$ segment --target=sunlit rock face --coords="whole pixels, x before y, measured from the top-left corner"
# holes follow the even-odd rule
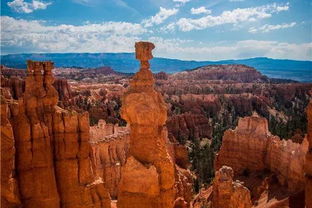
[[[282,140],[278,137],[272,135],[268,130],[268,124],[266,119],[258,116],[257,114],[250,117],[240,118],[237,127],[233,130],[227,130],[224,134],[221,148],[215,160],[215,166],[217,170],[224,165],[232,167],[235,173],[239,175],[250,171],[259,171],[267,169],[276,174],[277,178],[281,185],[286,185],[289,191],[293,193],[304,190],[304,173],[305,155],[308,149],[307,140],[304,140],[301,144],[292,142],[291,140]]]
[[[25,82],[25,91],[22,98],[15,102],[10,103],[10,112],[7,116],[11,122],[14,138],[14,142],[7,122],[6,138],[0,140],[6,140],[6,146],[11,147],[9,154],[11,158],[6,159],[12,179],[8,180],[10,188],[5,197],[2,196],[2,201],[6,200],[11,203],[20,203],[22,207],[29,208],[45,207],[46,208],[89,208],[99,207],[103,208],[110,207],[110,200],[109,195],[103,185],[103,181],[99,178],[96,178],[93,169],[89,140],[89,118],[87,113],[78,114],[74,111],[70,111],[64,110],[56,106],[58,102],[58,94],[56,90],[52,85],[54,81],[51,71],[53,67],[53,62],[36,62],[28,61],[27,76]],[[16,190],[19,189],[19,201],[14,192],[14,178],[17,182]],[[15,158],[16,164],[12,166],[12,157]],[[16,176],[11,173],[15,168]],[[5,178],[9,178],[7,173],[5,173]],[[7,148],[1,144],[1,148]],[[15,156],[14,153],[13,143],[15,148]],[[3,185],[0,190],[3,191]]]
[[[109,124],[102,120],[95,126],[91,126],[90,129],[91,144],[93,155],[95,168],[97,176],[102,177],[106,187],[110,194],[112,200],[118,200],[117,196],[119,187],[119,183],[121,179],[121,172],[125,165],[127,156],[129,153],[130,130],[128,126],[124,127],[121,127],[116,124]],[[190,170],[186,169],[190,166],[187,149],[183,145],[175,144],[171,144],[167,139],[167,144],[169,149],[169,153],[175,162],[175,170],[176,207],[189,207],[191,201],[193,197],[193,175]],[[132,169],[128,174],[133,174],[137,170]],[[167,138],[166,134],[164,137]]]
[[[218,208],[251,208],[252,206],[250,192],[241,182],[237,181],[233,181],[234,173],[232,168],[225,166],[224,166],[217,171],[216,170],[215,178],[213,182],[213,199],[212,201],[213,207]]]
[[[174,187],[175,181],[175,168],[174,163],[169,153],[166,139],[166,133],[164,129],[164,125],[167,119],[167,110],[166,105],[160,93],[154,90],[154,79],[149,67],[148,60],[152,58],[151,50],[154,48],[154,44],[147,42],[139,42],[135,44],[136,50],[136,58],[141,61],[141,67],[139,72],[137,72],[131,81],[129,89],[123,96],[121,113],[123,118],[130,124],[131,131],[130,136],[129,156],[124,167],[123,166],[118,198],[118,208],[133,208],[174,207],[175,191]]]
[[[249,208],[253,207],[250,190],[244,186],[244,183],[238,180],[234,180],[234,173],[232,168],[227,166],[222,166],[219,170],[215,172],[215,177],[212,184],[209,188],[205,188],[201,189],[200,193],[195,197],[192,203],[192,207],[195,208],[209,207],[218,208]]]

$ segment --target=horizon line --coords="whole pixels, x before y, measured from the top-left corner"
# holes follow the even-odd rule
[[[227,59],[211,60],[202,60],[186,59],[172,58],[157,56],[152,57],[155,58],[161,58],[175,60],[185,61],[204,62],[210,62],[229,61],[241,60],[252,59],[258,59],[262,58],[276,60],[284,60],[297,61],[308,62],[312,62],[312,58],[311,60],[299,59],[278,58],[274,58],[263,56],[257,56],[245,58],[236,58],[238,59],[232,58]],[[13,53],[1,54],[1,58],[2,56],[15,55],[22,55],[41,54],[135,54],[135,52],[36,52],[32,53]]]

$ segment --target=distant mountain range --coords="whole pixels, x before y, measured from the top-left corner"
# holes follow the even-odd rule
[[[289,79],[304,82],[312,82],[312,61],[304,61],[288,60],[274,59],[263,57],[246,59],[234,60],[208,61],[188,61],[175,59],[161,58],[156,57],[151,60],[151,67],[154,72],[158,72],[163,71],[169,73],[173,73],[196,68],[200,66],[222,64],[242,64],[253,67],[260,71],[263,74],[269,77],[274,78]],[[1,64],[9,67],[18,68],[26,68],[26,60],[50,60],[54,62],[56,67],[74,67],[91,68],[103,66],[109,66],[118,72],[132,73],[137,71],[140,63],[135,59],[135,55],[132,53],[43,53],[39,54],[19,54],[1,55]]]

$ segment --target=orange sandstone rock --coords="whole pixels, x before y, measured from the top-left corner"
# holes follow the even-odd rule
[[[130,87],[123,97],[123,102],[121,112],[122,117],[129,123],[131,128],[130,139],[129,156],[124,167],[123,166],[118,198],[118,208],[168,208],[174,206],[175,194],[174,183],[175,185],[175,170],[174,163],[169,154],[164,130],[164,126],[167,119],[167,110],[166,105],[160,93],[154,90],[154,79],[149,67],[148,60],[152,58],[151,50],[154,48],[154,44],[147,42],[138,42],[136,45],[136,56],[141,62],[141,69],[133,78],[130,83]]]
[[[93,152],[94,163],[97,176],[102,177],[105,184],[105,186],[108,190],[112,199],[117,199],[118,190],[118,186],[120,181],[121,175],[121,169],[125,164],[127,155],[129,151],[129,137],[130,133],[128,127],[121,127],[111,124],[107,124],[102,120],[100,120],[98,125],[90,127],[91,144]]]
[[[117,199],[118,185],[121,178],[121,171],[125,165],[126,157],[129,153],[129,148],[130,132],[128,127],[120,127],[116,125],[106,123],[101,119],[98,124],[98,125],[90,127],[91,143],[95,162],[95,166],[97,175],[103,178],[106,187],[110,193],[112,199]],[[175,207],[184,206],[190,207],[189,206],[193,196],[193,175],[187,168],[189,165],[188,157],[186,148],[184,146],[176,144],[171,144],[166,138],[166,145],[171,158],[176,162],[175,170],[175,184],[176,194]],[[166,133],[162,137],[167,138]]]
[[[55,106],[58,102],[58,93],[52,85],[54,81],[51,71],[53,67],[53,62],[36,62],[28,61],[27,77],[25,83],[25,92],[22,99],[19,100],[17,104],[13,104],[9,107],[13,115],[11,123],[13,127],[16,153],[16,166],[18,186],[21,197],[20,196],[22,206],[26,208],[106,208],[110,207],[110,198],[108,193],[104,187],[103,182],[100,178],[96,178],[93,170],[91,148],[89,142],[89,118],[87,113],[79,114],[74,111],[67,111]],[[5,147],[1,143],[1,148]]]
[[[234,182],[233,179],[234,174],[232,168],[225,166],[224,166],[218,171],[216,171],[215,178],[213,182],[213,199],[212,201],[213,207],[218,208],[251,208],[252,206],[250,194],[250,192],[247,188],[243,186],[241,182],[237,181]]]
[[[15,144],[12,126],[9,121],[8,118],[9,111],[8,106],[5,99],[1,96],[1,124],[0,128],[1,134],[1,168],[1,184],[1,207],[16,207],[20,206],[20,201],[18,191],[18,186],[15,173]]]
[[[224,165],[232,167],[235,173],[239,175],[247,171],[260,171],[266,169],[268,169],[276,174],[281,185],[287,185],[289,190],[294,193],[304,190],[304,173],[303,169],[305,160],[305,155],[307,151],[307,142],[305,139],[301,144],[295,143],[290,140],[280,140],[278,136],[273,136],[268,130],[268,124],[266,119],[255,115],[239,119],[238,125],[235,130],[227,130],[224,134],[221,148],[215,160],[215,166],[217,170]]]

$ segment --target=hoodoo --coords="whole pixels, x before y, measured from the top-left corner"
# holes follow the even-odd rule
[[[129,154],[125,165],[122,170],[122,174],[119,188],[118,203],[118,208],[168,208],[174,206],[175,194],[175,168],[174,163],[169,154],[167,143],[166,131],[164,127],[167,117],[167,107],[160,93],[154,89],[154,80],[148,60],[152,59],[152,49],[154,49],[154,44],[147,42],[139,42],[135,44],[136,54],[136,58],[140,60],[141,64],[140,71],[136,73],[130,83],[129,90],[123,95],[121,114],[124,119],[129,123],[131,128]]]
[[[92,166],[89,139],[89,118],[88,113],[78,113],[74,111],[67,111],[56,106],[58,102],[58,94],[56,90],[53,86],[54,78],[52,74],[53,62],[38,62],[28,61],[27,75],[25,83],[25,92],[18,102],[7,100],[1,96],[1,120],[5,122],[1,125],[1,142],[1,153],[2,165],[7,165],[8,169],[5,172],[1,171],[1,205],[4,207],[16,207],[20,206],[28,208],[110,208],[110,198],[108,193],[104,187],[102,180],[95,177],[94,171]]]

